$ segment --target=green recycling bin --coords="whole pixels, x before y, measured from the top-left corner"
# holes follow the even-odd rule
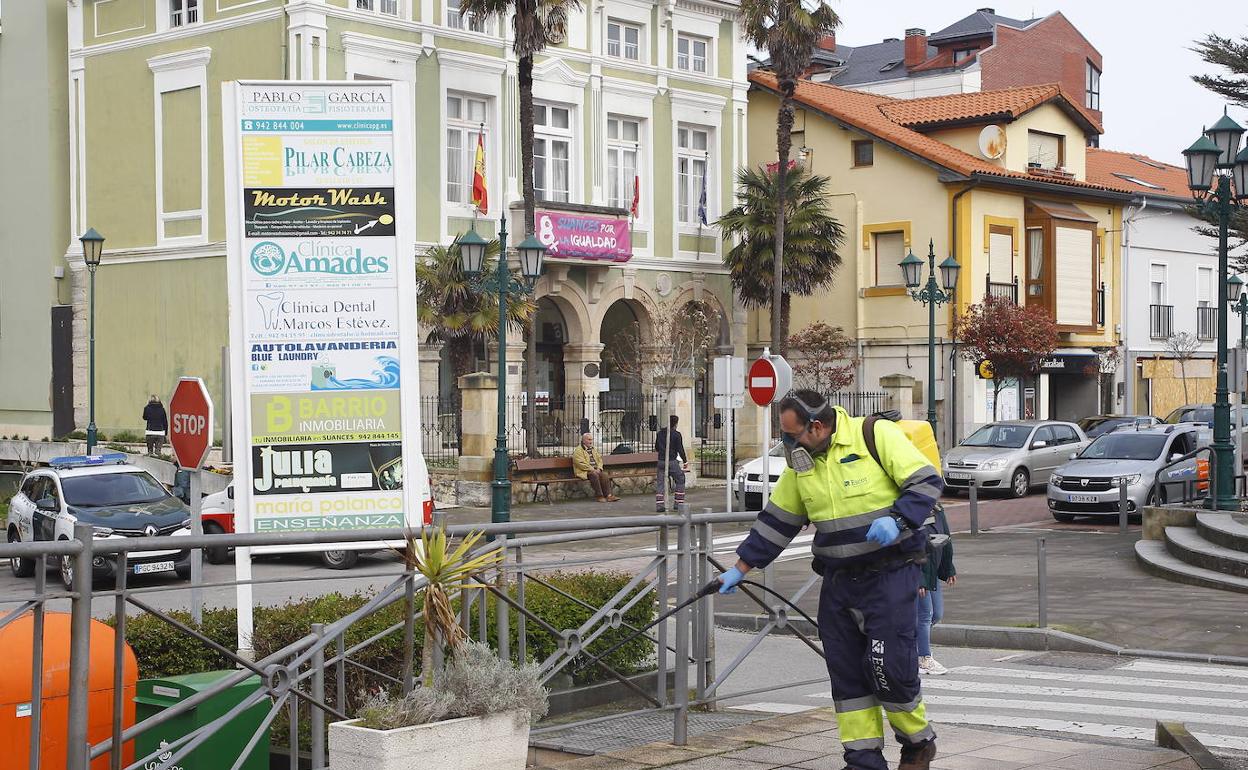
[[[262,687],[259,676],[252,676],[183,713],[137,736],[135,743],[136,759],[146,756],[222,716]],[[271,707],[270,700],[264,699],[223,726],[176,766],[182,770],[217,770],[230,767],[251,739]],[[136,699],[136,723],[140,723],[158,713],[173,707],[237,671],[219,670],[162,678],[138,680]],[[241,768],[245,770],[267,770],[269,766],[270,737],[267,729]]]

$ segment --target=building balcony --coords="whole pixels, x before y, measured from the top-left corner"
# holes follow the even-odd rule
[[[1196,308],[1197,318],[1197,339],[1204,341],[1214,340],[1216,338],[1218,318],[1217,313],[1217,308],[1209,306],[1199,306]]]
[[[989,297],[1009,300],[1011,303],[1018,304],[1019,298],[1019,285],[1017,277],[1013,278],[1012,282],[993,282],[990,273],[986,278],[985,297]]]
[[[1174,307],[1170,305],[1149,304],[1149,320],[1150,338],[1161,340],[1167,339],[1174,335],[1173,314]]]

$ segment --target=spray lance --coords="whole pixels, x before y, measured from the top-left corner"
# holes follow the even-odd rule
[[[660,615],[649,623],[594,657],[572,668],[572,671],[579,671],[592,665],[604,665],[602,661],[622,647],[634,641],[650,629],[700,600],[719,591],[722,584],[720,578],[716,577],[703,586],[690,598]],[[742,579],[737,585],[756,588],[778,599],[800,615],[817,630],[819,625],[802,609],[778,592],[757,582]],[[724,565],[709,556],[708,561],[722,572],[726,571]],[[822,650],[815,650],[821,654]]]

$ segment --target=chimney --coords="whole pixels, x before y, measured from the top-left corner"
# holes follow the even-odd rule
[[[836,41],[835,34],[831,33],[821,37],[817,44],[817,47],[823,50],[830,51],[834,51],[836,47]]]
[[[905,31],[904,64],[907,69],[915,67],[927,60],[927,35],[925,30],[920,28],[910,28]]]
[[[981,8],[977,9],[978,12],[987,13],[985,14],[995,15],[995,9],[990,7]]]

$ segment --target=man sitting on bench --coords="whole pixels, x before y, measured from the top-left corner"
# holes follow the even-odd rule
[[[612,492],[612,482],[605,470],[601,454],[593,443],[593,436],[589,433],[584,433],[581,438],[581,443],[574,451],[572,457],[573,469],[577,477],[588,480],[594,492],[598,502],[612,502],[620,500]]]

